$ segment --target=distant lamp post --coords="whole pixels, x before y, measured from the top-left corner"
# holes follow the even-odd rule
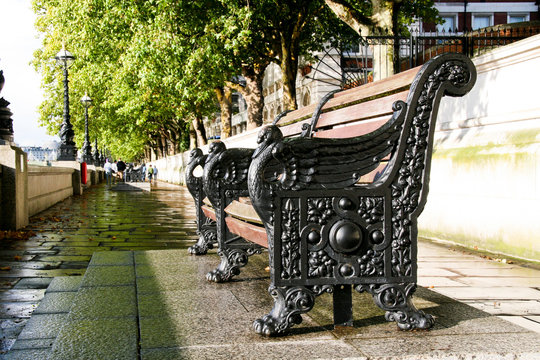
[[[55,59],[59,67],[63,68],[64,78],[64,104],[63,121],[60,130],[60,135],[61,141],[58,158],[59,161],[72,161],[76,160],[76,154],[77,150],[75,146],[73,128],[70,122],[69,103],[68,72],[68,70],[74,62],[75,58],[69,51],[67,51],[64,46],[55,57]]]
[[[92,99],[86,94],[81,98],[81,102],[85,108],[85,139],[83,145],[82,151],[83,153],[82,157],[82,161],[88,164],[93,164],[92,154],[92,150],[89,138],[88,119],[88,109],[92,103]]]
[[[96,137],[94,145],[93,160],[93,164],[96,166],[100,166],[99,152],[98,147],[97,139]]]

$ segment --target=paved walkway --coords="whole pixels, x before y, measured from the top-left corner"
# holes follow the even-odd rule
[[[154,192],[113,192],[102,186],[93,188],[82,196],[68,200],[39,215],[30,225],[37,234],[29,239],[2,243],[0,309],[3,336],[2,345],[8,359],[89,359],[278,358],[409,358],[471,358],[478,355],[504,359],[540,359],[540,271],[484,258],[425,242],[419,244],[419,284],[425,287],[416,291],[415,304],[436,317],[437,325],[430,332],[399,332],[394,324],[385,322],[383,314],[364,294],[355,295],[355,327],[347,330],[331,330],[330,296],[318,297],[316,307],[288,337],[273,339],[262,338],[252,333],[250,323],[256,318],[268,312],[272,302],[267,292],[268,274],[264,272],[266,254],[255,256],[233,284],[209,284],[204,279],[205,274],[219,263],[214,251],[203,257],[188,256],[186,248],[196,240],[192,200],[184,188],[161,184]],[[519,325],[514,325],[488,313],[498,315]],[[89,267],[90,256],[97,251]]]

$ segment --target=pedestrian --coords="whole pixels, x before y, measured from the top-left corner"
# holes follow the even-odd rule
[[[120,181],[125,181],[124,178],[124,171],[126,170],[126,166],[125,162],[122,161],[121,158],[119,158],[117,164],[118,172],[118,176]]]
[[[141,181],[144,182],[145,182],[146,178],[146,166],[144,162],[141,167]]]
[[[106,183],[109,189],[112,185],[112,164],[110,163],[108,158],[107,158],[103,167],[103,168],[105,172]]]
[[[151,185],[152,181],[154,172],[154,169],[151,164],[150,164],[148,168],[147,175],[148,173],[148,178]]]
[[[118,173],[117,175],[118,170],[117,165],[117,161],[115,161],[111,164],[113,176],[113,184],[116,184],[117,180]]]
[[[158,170],[156,166],[154,166],[153,176],[154,180],[154,183],[157,183],[157,180]]]

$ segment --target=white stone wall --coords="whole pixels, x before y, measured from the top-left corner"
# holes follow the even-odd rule
[[[538,88],[540,84],[540,36],[534,36],[474,59],[478,73],[478,79],[474,88],[466,97],[458,99],[444,98],[439,109],[438,128],[436,135],[436,149],[433,156],[428,202],[419,222],[420,235],[454,242],[526,258],[540,260],[540,99]]]
[[[32,216],[73,195],[72,175],[75,169],[68,168],[56,167],[36,166],[30,165],[28,168],[28,215]]]

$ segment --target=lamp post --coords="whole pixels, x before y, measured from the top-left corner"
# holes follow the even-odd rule
[[[73,142],[74,134],[73,128],[70,122],[69,105],[68,71],[75,58],[69,51],[67,51],[64,46],[55,57],[57,64],[63,69],[64,79],[64,102],[63,121],[60,130],[60,135],[61,141],[58,158],[59,161],[72,161],[76,160],[76,151],[77,151],[74,140]]]
[[[88,121],[88,109],[92,103],[92,99],[86,94],[81,98],[81,102],[85,108],[85,139],[83,145],[82,151],[83,153],[82,157],[82,161],[88,164],[93,164],[92,154],[92,150],[89,138]]]
[[[99,152],[98,147],[97,138],[95,138],[94,148],[93,157],[93,162],[96,167],[100,166]]]

